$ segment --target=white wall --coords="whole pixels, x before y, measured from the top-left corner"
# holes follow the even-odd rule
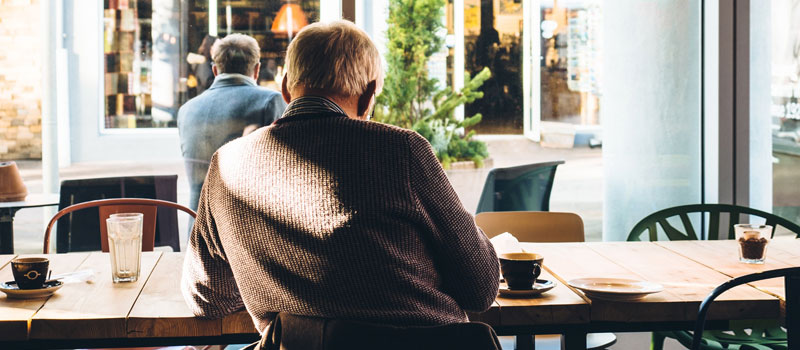
[[[699,0],[642,1],[638,0],[616,0],[603,2],[605,46],[603,50],[605,66],[601,116],[604,137],[603,152],[605,187],[603,239],[607,241],[624,240],[635,223],[654,211],[676,205],[700,202],[700,130],[700,40],[701,36]]]
[[[770,1],[750,0],[750,38],[749,98],[750,102],[749,111],[749,166],[749,201],[748,206],[772,213],[772,188],[773,182],[772,165],[771,98],[771,58],[772,46]]]

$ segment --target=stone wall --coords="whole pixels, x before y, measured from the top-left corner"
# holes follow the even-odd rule
[[[43,26],[41,22],[39,0],[0,0],[0,160],[27,159],[41,159],[41,88],[42,84],[41,69],[41,30]]]

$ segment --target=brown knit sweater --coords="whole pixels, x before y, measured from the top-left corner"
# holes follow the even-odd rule
[[[493,247],[461,204],[427,141],[417,133],[392,126],[347,118],[331,101],[318,98],[303,98],[290,104],[284,116],[271,125],[225,145],[212,158],[185,261],[182,288],[188,304],[196,315],[215,319],[246,307],[260,332],[278,310],[294,314],[362,320],[397,325],[433,325],[467,321],[464,310],[484,311],[493,303],[498,291],[498,262]]]

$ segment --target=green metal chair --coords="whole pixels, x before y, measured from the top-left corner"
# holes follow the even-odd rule
[[[800,225],[786,219],[770,213],[746,207],[723,204],[693,204],[673,207],[661,210],[647,216],[634,226],[626,240],[631,241],[641,241],[646,232],[650,242],[659,240],[659,229],[668,240],[735,239],[734,225],[741,222],[742,218],[749,216],[765,219],[765,224],[773,226],[773,237],[777,226],[782,226],[800,237]],[[743,322],[732,326],[733,331],[707,331],[703,333],[703,342],[699,347],[704,350],[731,350],[735,349],[748,350],[764,350],[787,349],[786,334],[776,321],[762,321],[758,322]],[[673,338],[687,348],[691,348],[693,335],[690,331],[661,331],[652,333],[652,350],[663,350],[665,338]],[[708,236],[703,231],[699,237],[690,217],[693,213],[695,218],[701,217],[708,222]],[[727,215],[728,221],[727,229],[720,230],[721,222]],[[680,225],[672,225],[679,220]],[[681,230],[674,226],[683,226]]]
[[[476,213],[502,211],[549,211],[549,201],[557,166],[565,161],[557,161],[537,163],[505,168],[495,168],[490,171],[485,182]]]

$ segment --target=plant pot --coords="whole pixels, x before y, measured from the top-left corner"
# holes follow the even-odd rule
[[[11,161],[12,162],[0,162],[0,202],[4,202],[23,201],[28,194],[27,189],[23,182],[18,168],[15,162]]]

